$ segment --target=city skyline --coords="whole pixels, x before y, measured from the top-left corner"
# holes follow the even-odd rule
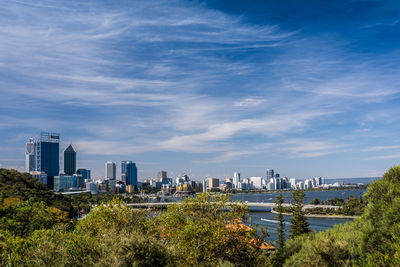
[[[398,15],[400,4],[395,1],[348,0],[344,1],[295,1],[286,5],[279,1],[172,1],[157,0],[150,2],[143,1],[82,3],[78,1],[42,2],[21,1],[6,1],[0,8],[0,69],[0,92],[2,96],[0,112],[0,167],[25,171],[26,143],[41,131],[61,133],[60,152],[72,143],[77,153],[77,168],[90,168],[93,177],[103,177],[105,161],[119,162],[129,159],[136,163],[140,178],[156,177],[158,171],[166,170],[171,178],[189,172],[196,181],[208,177],[231,177],[238,171],[243,177],[258,176],[265,177],[268,167],[279,171],[280,175],[302,179],[317,176],[328,178],[381,176],[385,170],[400,163],[399,113],[400,55],[397,50],[400,44]]]

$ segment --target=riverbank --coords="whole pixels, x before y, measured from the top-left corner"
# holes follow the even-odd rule
[[[342,215],[338,215],[336,214],[332,215],[314,214],[306,214],[303,216],[313,218],[324,218],[341,219],[355,219],[360,217],[361,216],[356,216]],[[293,215],[290,213],[281,213],[284,215],[289,216]],[[277,214],[279,213],[271,209],[271,213]]]

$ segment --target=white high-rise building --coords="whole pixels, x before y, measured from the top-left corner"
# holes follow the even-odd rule
[[[290,185],[290,186],[292,189],[296,189],[296,179],[295,178],[291,178],[289,179]]]
[[[33,138],[30,138],[28,142],[26,144],[26,148],[25,152],[26,156],[26,172],[32,172],[36,171],[36,160],[35,156],[36,146],[35,142]]]
[[[262,178],[260,177],[250,177],[249,179],[252,184],[253,188],[256,189],[262,189],[263,185],[262,184]]]
[[[117,163],[108,161],[105,165],[105,179],[116,179],[116,164]]]
[[[238,189],[239,189],[240,185],[239,187],[240,181],[240,173],[236,172],[234,172],[233,181],[233,188]]]

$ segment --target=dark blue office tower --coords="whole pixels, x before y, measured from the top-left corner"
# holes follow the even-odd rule
[[[81,174],[82,175],[82,179],[89,179],[90,181],[91,177],[91,170],[85,169],[78,169],[77,172],[77,174]]]
[[[135,163],[131,161],[127,161],[125,162],[126,166],[126,186],[131,185],[135,188],[133,189],[136,190],[138,189],[138,173],[137,168]]]
[[[54,176],[59,176],[59,147],[60,135],[58,134],[45,132],[41,132],[39,139],[36,143],[36,165],[37,171],[44,172],[47,174],[47,185],[49,189],[54,189]]]

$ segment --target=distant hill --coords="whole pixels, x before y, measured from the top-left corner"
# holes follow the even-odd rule
[[[55,207],[64,211],[71,212],[72,210],[72,206],[68,198],[60,194],[56,194],[50,190],[43,184],[38,181],[29,174],[27,173],[21,173],[15,170],[12,170],[0,168],[0,194],[3,198],[12,197],[17,197],[23,200],[27,200],[31,198],[38,202],[43,201],[49,206]]]

